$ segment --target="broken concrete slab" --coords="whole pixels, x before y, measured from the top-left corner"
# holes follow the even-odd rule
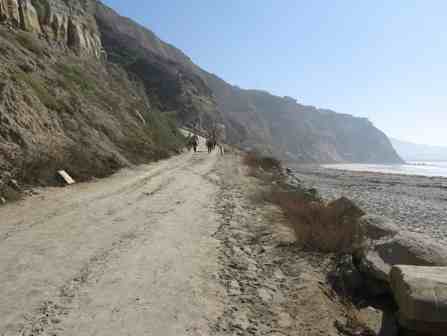
[[[76,183],[75,182],[73,178],[64,170],[60,170],[59,172],[58,170],[58,174],[67,185],[71,185]]]

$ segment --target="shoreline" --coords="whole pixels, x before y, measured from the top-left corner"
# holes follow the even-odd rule
[[[406,162],[402,164],[372,164],[374,163],[368,164],[344,163],[340,164],[322,164],[317,166],[324,169],[330,169],[339,171],[343,171],[365,173],[381,174],[390,175],[397,175],[418,177],[435,178],[442,178],[447,180],[447,174],[442,175],[442,173],[429,172],[429,174],[423,174],[416,171],[417,168],[424,167],[432,167],[436,163],[445,165],[447,163],[444,161],[437,162],[421,162],[417,164],[409,162]],[[392,168],[398,167],[402,169],[394,171]],[[405,171],[406,168],[411,170]],[[352,169],[348,169],[349,166]],[[439,168],[438,166],[433,168]]]
[[[344,196],[348,197],[368,213],[385,216],[391,219],[401,228],[412,232],[425,234],[439,242],[447,245],[447,195],[447,178],[426,176],[375,172],[353,171],[337,169],[314,165],[295,165],[290,167],[294,175],[305,187],[317,189],[323,200],[332,200]]]

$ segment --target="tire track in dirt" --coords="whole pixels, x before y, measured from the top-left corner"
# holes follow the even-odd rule
[[[42,302],[41,306],[25,316],[26,321],[20,331],[20,335],[27,336],[35,336],[47,334],[57,334],[59,331],[58,326],[64,316],[69,314],[73,302],[77,297],[82,288],[95,279],[99,279],[104,272],[106,272],[108,265],[112,259],[119,258],[120,254],[128,251],[131,247],[146,239],[145,235],[151,230],[144,226],[140,228],[136,227],[120,236],[117,240],[112,243],[110,247],[95,254],[84,264],[76,275],[67,281],[59,290],[59,295],[52,300]],[[143,192],[137,197],[136,202],[139,202],[148,197],[153,197],[160,193],[175,182],[175,176],[170,176],[161,181],[151,192]],[[176,204],[171,205],[171,209],[163,211],[151,211],[150,220],[156,221],[173,211]],[[179,165],[162,173],[172,174],[177,169],[185,165]],[[126,204],[116,209],[117,212],[128,205]],[[142,185],[140,188],[134,188],[135,192],[146,185]],[[122,217],[118,216],[112,220],[117,220]],[[153,177],[162,175],[161,174],[151,175]],[[143,181],[148,182],[147,177]]]
[[[114,284],[105,280],[117,272],[116,267],[122,263],[124,268],[129,268],[133,262],[133,253],[159,243],[171,244],[170,234],[173,238],[172,243],[180,246],[166,246],[173,254],[182,249],[196,249],[202,244],[207,242],[210,237],[202,234],[213,227],[202,221],[211,216],[208,196],[216,187],[205,178],[213,166],[216,156],[199,155],[186,155],[181,159],[173,160],[173,165],[163,162],[147,174],[137,174],[137,181],[128,171],[125,179],[119,176],[109,178],[110,183],[118,181],[118,189],[109,187],[104,180],[96,186],[107,189],[102,195],[86,193],[91,187],[75,191],[74,199],[81,199],[73,210],[67,202],[59,212],[50,211],[42,214],[40,221],[33,221],[0,243],[12,245],[13,251],[0,257],[0,267],[3,271],[0,280],[6,286],[13,286],[12,277],[20,275],[21,281],[12,292],[5,292],[5,301],[0,306],[0,311],[9,314],[0,326],[0,335],[64,335],[78,322],[73,316],[82,315],[81,306],[86,304],[85,298],[103,289],[96,284],[106,281],[106,288]],[[149,281],[155,286],[165,286],[165,280],[161,280],[165,274],[176,271],[176,259],[162,261],[172,256],[163,255],[164,248],[160,246],[161,255],[156,257],[157,262],[162,263],[162,267],[146,264],[140,269],[131,269],[134,277],[121,279],[124,283],[130,281],[145,283],[148,276],[161,279],[155,282]],[[32,264],[34,244],[40,249],[38,256],[48,253],[51,259],[56,251],[56,264],[62,264],[63,270],[51,269],[51,271],[60,273],[54,281],[43,269],[49,269],[52,263],[48,260],[42,270]],[[88,233],[88,246],[79,245],[82,253],[76,252],[76,259],[66,255],[59,261],[61,255],[83,241],[81,236]],[[29,301],[21,317],[16,309],[20,309],[28,295],[33,295],[33,301]],[[25,260],[15,251],[22,243],[27,251]],[[153,239],[158,230],[166,231],[159,241]],[[107,239],[98,236],[98,245],[94,245],[94,235],[100,235],[102,229]],[[9,300],[15,301],[14,295],[24,296],[15,304],[8,306]],[[117,297],[127,295],[125,290],[112,291]],[[61,230],[58,242],[51,240],[57,230]],[[179,229],[191,236],[182,241]],[[193,267],[201,268],[201,261],[194,258]],[[163,271],[158,273],[147,272],[152,266]],[[173,282],[180,287],[188,283],[178,279]],[[200,323],[190,330],[200,330],[205,325]],[[192,247],[184,242],[200,239]],[[189,261],[185,259],[185,271],[190,271]],[[70,226],[65,231],[58,219]],[[61,262],[72,259],[75,264],[71,265]],[[169,229],[174,220],[178,229]],[[21,286],[30,293],[20,294]],[[43,239],[49,239],[50,246],[45,246]],[[184,304],[191,305],[195,300],[186,300]],[[23,267],[17,267],[15,260],[23,263]],[[194,257],[197,252],[183,252]],[[197,193],[200,204],[194,204],[196,197]],[[45,289],[42,285],[48,281],[49,288]],[[38,239],[27,244],[27,239]],[[115,315],[123,314],[116,308]],[[172,321],[163,321],[168,325],[172,325]],[[183,219],[188,225],[180,225]],[[83,324],[90,321],[81,318]],[[212,253],[208,253],[206,258],[211,258]],[[143,315],[145,310],[136,310]],[[193,234],[197,229],[200,235]],[[79,258],[87,255],[84,261]],[[93,296],[92,300],[102,298]],[[196,210],[189,211],[188,206]],[[115,234],[109,230],[117,230]]]
[[[128,185],[126,185],[112,192],[108,192],[83,201],[72,203],[60,207],[48,214],[43,218],[30,223],[26,225],[22,221],[15,224],[13,229],[6,232],[0,235],[0,243],[23,231],[29,230],[38,225],[44,224],[50,220],[64,214],[76,213],[81,209],[93,203],[106,200],[122,194],[130,194],[135,191],[144,187],[150,180],[163,174],[172,174],[177,170],[182,169],[191,164],[196,164],[190,157],[187,161],[182,161],[172,167],[169,167],[165,170],[161,169],[157,169],[157,171],[146,175],[140,179]]]

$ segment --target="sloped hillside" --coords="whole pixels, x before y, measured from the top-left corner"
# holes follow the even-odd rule
[[[111,61],[122,65],[130,72],[143,79],[147,92],[156,92],[165,99],[159,103],[161,109],[178,109],[177,117],[183,122],[196,123],[200,120],[204,126],[216,120],[223,121],[227,127],[228,140],[245,148],[250,148],[272,153],[281,158],[304,162],[401,162],[385,134],[376,128],[367,120],[299,104],[292,99],[274,96],[266,92],[251,90],[242,90],[227,83],[218,77],[203,70],[193,63],[190,58],[174,47],[162,41],[152,32],[129,19],[122,17],[106,6],[99,4],[96,15],[104,46]],[[175,73],[183,80],[176,81]]]
[[[158,39],[152,32],[130,20],[120,16],[110,8],[98,3],[96,17],[101,34],[103,44],[108,56],[108,60],[123,67],[132,75],[138,78],[143,82],[147,94],[160,110],[173,112],[178,120],[185,124],[189,123],[205,127],[211,124],[218,114],[212,92],[200,74],[199,70],[182,52]]]
[[[162,114],[157,107],[157,92],[149,97],[142,82],[136,78],[132,78],[121,67],[105,61],[100,37],[93,14],[95,9],[95,1],[56,0],[22,1],[0,0],[0,177],[6,173],[11,174],[22,182],[34,184],[53,184],[56,170],[65,168],[76,179],[81,180],[93,176],[105,176],[126,165],[167,157],[179,149],[183,140],[175,122],[168,114]]]
[[[207,75],[207,81],[217,98],[218,105],[229,119],[233,119],[246,126],[247,136],[242,145],[246,147],[271,152],[284,159],[302,162],[318,162],[322,163],[341,162],[357,162],[398,163],[402,161],[392,146],[386,135],[372,124],[369,120],[300,104],[293,98],[275,96],[263,91],[253,90],[245,90],[232,86],[213,75]]]

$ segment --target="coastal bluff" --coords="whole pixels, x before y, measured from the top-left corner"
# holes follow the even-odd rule
[[[43,185],[51,184],[51,177],[60,169],[66,170],[77,180],[106,176],[120,168],[139,162],[146,162],[178,152],[178,144],[182,141],[178,131],[170,131],[179,126],[197,127],[206,129],[217,123],[225,125],[227,142],[245,150],[253,149],[272,154],[282,159],[310,163],[333,162],[402,162],[392,147],[386,135],[366,119],[304,105],[289,97],[279,97],[263,91],[239,89],[201,68],[179,49],[163,41],[150,30],[119,14],[99,1],[87,0],[0,0],[0,38],[2,49],[0,57],[0,171],[12,173],[13,177],[21,182]]]

